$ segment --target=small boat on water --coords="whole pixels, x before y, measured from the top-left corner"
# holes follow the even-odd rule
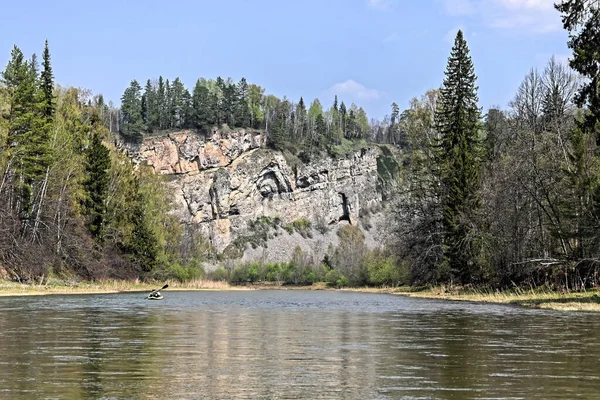
[[[151,300],[162,300],[163,298],[162,293],[161,295],[160,290],[163,290],[167,288],[169,284],[165,284],[161,289],[156,290],[152,290],[152,291],[146,298],[146,299]]]

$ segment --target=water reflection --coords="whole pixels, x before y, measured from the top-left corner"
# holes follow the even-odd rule
[[[304,398],[308,399],[329,398],[364,399],[413,398],[467,399],[478,398],[595,398],[600,387],[600,373],[596,369],[600,353],[597,348],[599,316],[595,314],[547,312],[510,307],[408,299],[394,296],[335,292],[281,292],[171,292],[163,302],[147,302],[139,294],[5,298],[0,300],[0,398],[15,399],[48,398]]]

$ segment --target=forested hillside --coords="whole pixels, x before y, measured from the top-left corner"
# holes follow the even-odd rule
[[[600,44],[600,11],[594,2],[571,0],[557,6],[570,37],[569,47],[575,51],[567,67],[552,58],[543,70],[532,69],[524,78],[507,109],[491,108],[481,120],[478,115],[474,69],[468,50],[460,31],[449,59],[445,80],[440,90],[431,91],[412,102],[410,108],[401,115],[399,130],[406,134],[408,167],[405,171],[404,190],[397,205],[399,220],[396,249],[400,258],[410,263],[413,283],[440,282],[500,286],[548,284],[568,289],[597,285],[600,236],[600,151],[600,103],[598,80],[600,58],[596,50]]]
[[[14,47],[0,81],[1,94],[0,163],[2,178],[0,189],[0,266],[9,276],[24,281],[47,278],[50,274],[95,279],[111,277],[157,279],[174,278],[184,280],[197,278],[205,274],[200,264],[204,259],[218,257],[200,234],[187,230],[170,213],[170,199],[162,179],[143,166],[135,168],[129,158],[114,146],[121,141],[139,141],[147,136],[165,134],[174,130],[188,129],[201,135],[212,135],[215,129],[226,130],[244,127],[266,131],[269,146],[307,160],[345,152],[357,145],[364,145],[370,129],[364,110],[353,104],[349,109],[336,99],[330,110],[325,113],[318,99],[307,110],[302,98],[297,104],[266,94],[260,86],[247,84],[244,79],[235,85],[230,79],[198,80],[192,96],[179,80],[148,82],[143,93],[135,79],[124,92],[120,109],[104,101],[103,97],[81,89],[60,87],[54,83],[49,47],[46,42],[41,69],[35,55],[27,59],[18,47]]]
[[[168,214],[167,196],[159,179],[142,168],[135,171],[129,159],[110,144],[109,133],[103,121],[110,121],[110,116],[100,96],[92,96],[84,90],[60,87],[54,84],[49,47],[46,42],[40,67],[36,55],[27,59],[16,45],[13,49],[10,60],[1,75],[0,120],[0,264],[10,276],[19,280],[43,279],[51,273],[92,279],[109,277],[134,278],[150,274],[158,265],[185,265],[192,272],[193,250],[183,247],[181,228]]]
[[[282,100],[272,95],[265,95],[265,89],[257,85],[248,83],[244,77],[236,84],[229,78],[225,80],[220,77],[213,79],[198,79],[191,94],[178,77],[171,82],[161,76],[155,81],[147,80],[144,90],[136,80],[132,81],[121,98],[121,133],[127,137],[138,139],[158,131],[178,129],[193,129],[199,132],[210,133],[212,128],[224,124],[231,128],[239,127],[261,129],[269,132],[269,144],[276,149],[285,149],[308,160],[318,152],[325,151],[335,152],[335,146],[341,145],[345,140],[364,139],[370,135],[370,125],[365,111],[354,104],[347,108],[343,101],[339,104],[337,97],[329,110],[325,111],[317,98],[308,106],[301,97],[296,104],[286,98]]]
[[[390,115],[381,121],[369,120],[363,108],[336,99],[326,110],[317,98],[308,104],[302,97],[297,102],[267,94],[264,88],[241,79],[198,79],[191,91],[178,79],[148,79],[143,87],[134,79],[124,91],[119,108],[84,90],[56,86],[47,42],[40,62],[35,55],[27,59],[16,45],[0,79],[0,266],[18,280],[42,279],[50,274],[77,275],[87,279],[110,277],[191,279],[203,274],[201,263],[208,258],[221,260],[199,235],[188,232],[170,214],[169,196],[161,179],[142,166],[134,168],[131,161],[114,146],[122,140],[133,142],[185,129],[205,137],[236,128],[252,128],[265,134],[267,146],[305,164],[323,157],[338,157],[375,142],[395,146],[401,156],[389,177],[398,178],[388,204],[394,216],[394,234],[376,256],[351,241],[360,239],[360,234],[340,235],[340,248],[361,248],[361,265],[349,281],[327,257],[310,268],[337,272],[336,282],[401,284],[458,283],[499,287],[546,284],[571,289],[597,285],[600,250],[600,75],[600,12],[595,1],[569,0],[558,5],[573,53],[568,66],[552,58],[542,70],[533,69],[525,75],[509,105],[483,110],[478,106],[476,65],[462,32],[458,31],[441,86],[413,100],[404,112],[393,102]],[[380,280],[371,279],[373,270],[384,275]]]

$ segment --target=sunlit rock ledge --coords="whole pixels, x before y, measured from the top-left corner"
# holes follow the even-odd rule
[[[135,164],[143,163],[152,167],[157,174],[169,175],[168,183],[174,206],[174,213],[187,226],[206,237],[220,253],[242,235],[251,234],[248,223],[264,216],[281,220],[281,226],[300,220],[309,221],[312,227],[310,237],[295,241],[308,253],[314,253],[317,240],[320,248],[335,243],[335,231],[343,224],[361,225],[366,234],[367,242],[374,246],[380,244],[385,230],[386,218],[370,218],[367,225],[364,218],[381,214],[383,197],[378,179],[377,160],[382,151],[375,145],[367,146],[341,158],[322,157],[307,164],[289,162],[281,152],[265,148],[265,135],[260,131],[240,129],[226,132],[217,131],[208,137],[189,131],[174,132],[160,137],[148,137],[140,144],[123,145]],[[288,259],[294,247],[287,232],[269,235],[266,252],[248,248],[244,260],[260,257],[264,261]]]

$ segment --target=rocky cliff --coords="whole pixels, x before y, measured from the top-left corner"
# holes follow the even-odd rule
[[[219,252],[223,251],[239,237],[248,233],[249,223],[265,215],[281,222],[282,226],[297,221],[310,221],[313,227],[321,227],[311,240],[302,244],[310,252],[320,240],[321,246],[335,240],[331,234],[341,224],[359,224],[364,216],[381,209],[382,194],[378,184],[378,159],[382,151],[375,146],[363,148],[340,159],[325,158],[306,164],[288,161],[282,153],[264,148],[265,136],[259,131],[237,130],[228,133],[216,132],[209,138],[187,131],[172,133],[162,137],[148,138],[140,145],[128,145],[126,150],[136,163],[145,163],[153,167],[156,173],[170,175],[168,182],[172,190],[176,213],[183,223],[195,225]],[[269,243],[271,254],[260,253],[260,258],[277,259],[288,258],[290,237],[278,244]],[[379,239],[373,236],[380,231],[376,225],[368,236],[373,244]],[[248,249],[245,259],[258,257],[258,252]]]

